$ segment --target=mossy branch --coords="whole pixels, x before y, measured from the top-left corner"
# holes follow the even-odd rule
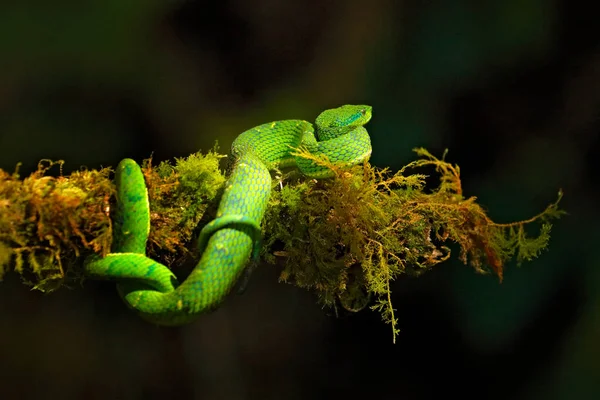
[[[263,224],[264,243],[261,253],[264,262],[281,266],[280,280],[315,291],[321,303],[330,307],[358,311],[368,306],[381,313],[383,320],[391,324],[394,341],[398,332],[397,319],[391,300],[391,282],[401,274],[419,275],[451,257],[450,243],[459,247],[458,258],[480,273],[494,272],[501,282],[505,264],[515,256],[518,264],[538,256],[548,244],[552,220],[564,214],[558,207],[562,194],[540,214],[527,220],[505,224],[494,223],[472,197],[463,197],[459,167],[437,158],[424,149],[414,149],[419,158],[395,173],[366,164],[349,168],[335,165],[300,148],[296,154],[330,168],[335,174],[334,179],[314,180],[304,178],[294,170],[284,173],[276,171],[270,203]],[[12,175],[0,169],[0,278],[12,269],[21,275],[25,283],[38,290],[49,292],[85,279],[81,267],[84,258],[93,252],[105,255],[109,251],[112,238],[111,210],[115,192],[110,168],[77,171],[66,177],[62,173],[62,161],[54,162],[43,160],[33,174],[21,180],[17,169]],[[199,229],[214,217],[226,175],[218,166],[223,157],[216,148],[205,154],[198,154],[153,166],[151,158],[142,162],[151,204],[151,229],[147,255],[175,269],[196,256],[192,242]],[[439,186],[431,190],[426,189],[427,175],[409,171],[434,166],[440,180]],[[539,233],[529,238],[525,228],[534,223],[542,224]],[[56,177],[46,175],[53,166],[60,167]]]

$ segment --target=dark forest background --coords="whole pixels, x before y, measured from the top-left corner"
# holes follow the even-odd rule
[[[313,120],[320,111],[346,103],[370,103],[375,111],[368,127],[374,148],[371,163],[396,169],[415,158],[411,148],[424,147],[439,156],[448,147],[447,160],[461,167],[465,196],[475,195],[496,222],[529,218],[555,199],[559,188],[566,191],[562,207],[570,213],[555,224],[548,252],[522,266],[508,265],[502,285],[493,276],[480,276],[454,258],[421,277],[399,279],[392,287],[401,333],[393,346],[390,327],[371,311],[337,318],[318,306],[312,294],[277,282],[278,271],[265,267],[255,272],[244,295],[234,295],[218,310],[195,323],[178,329],[157,329],[141,321],[122,304],[112,284],[93,282],[47,295],[28,290],[13,273],[0,284],[0,397],[10,399],[196,398],[201,399],[431,399],[449,395],[482,399],[600,399],[600,231],[597,157],[600,149],[600,32],[597,15],[581,1],[556,0],[452,1],[262,0],[197,2],[180,0],[9,1],[0,4],[0,168],[11,171],[22,161],[22,176],[32,172],[41,158],[65,159],[65,174],[82,167],[115,166],[121,158],[167,160],[212,148],[216,140],[225,154],[236,135],[253,126],[276,119],[299,118]]]

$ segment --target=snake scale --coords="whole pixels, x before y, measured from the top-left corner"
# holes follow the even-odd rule
[[[234,140],[231,150],[234,161],[232,172],[225,185],[215,219],[206,225],[200,232],[198,246],[201,258],[186,280],[180,283],[168,267],[146,257],[146,245],[150,229],[150,217],[148,194],[142,171],[137,163],[130,159],[121,160],[115,171],[116,205],[113,215],[113,240],[110,252],[104,258],[94,254],[85,262],[84,269],[88,277],[99,279],[115,280],[120,295],[126,304],[146,320],[159,325],[173,326],[188,323],[201,314],[218,307],[237,281],[251,256],[258,254],[261,232],[261,223],[270,197],[271,185],[271,170],[275,168],[296,167],[306,176],[312,178],[330,178],[332,171],[307,159],[292,155],[300,145],[314,155],[326,155],[331,162],[346,165],[355,165],[369,159],[371,152],[370,138],[364,126],[371,119],[372,107],[365,105],[345,105],[320,113],[314,124],[303,120],[281,120],[259,125],[242,133]]]

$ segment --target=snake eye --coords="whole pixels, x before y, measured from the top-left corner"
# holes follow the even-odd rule
[[[366,109],[361,109],[360,112],[363,116],[364,115],[366,114]]]

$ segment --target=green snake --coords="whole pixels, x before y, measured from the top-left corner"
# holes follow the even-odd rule
[[[353,165],[367,161],[371,154],[371,142],[364,125],[370,120],[372,109],[366,105],[345,105],[321,113],[316,119],[314,125],[305,120],[280,120],[257,126],[242,133],[234,140],[231,150],[234,162],[231,174],[226,182],[215,219],[201,229],[198,241],[201,258],[185,281],[180,283],[168,267],[151,259],[146,256],[146,245],[150,229],[150,216],[148,194],[142,171],[137,163],[130,159],[121,160],[115,171],[116,205],[113,215],[113,240],[110,252],[104,258],[94,254],[85,262],[84,269],[88,277],[117,281],[118,291],[124,302],[144,319],[158,325],[174,326],[188,323],[201,314],[217,308],[232,289],[252,255],[258,255],[261,236],[261,224],[270,196],[272,184],[270,171],[277,168],[296,167],[306,176],[312,178],[330,178],[334,172],[305,158],[295,155],[294,150],[302,147],[315,155],[324,155],[334,164]]]

